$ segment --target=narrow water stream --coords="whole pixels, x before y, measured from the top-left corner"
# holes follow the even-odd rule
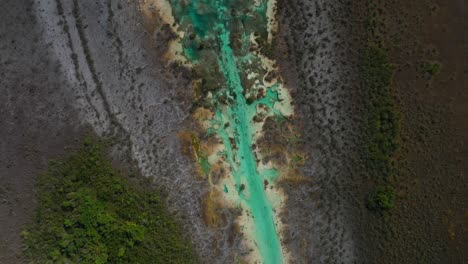
[[[198,93],[200,107],[211,112],[205,127],[207,134],[218,138],[220,146],[216,152],[207,154],[201,161],[205,172],[209,175],[210,167],[218,163],[224,163],[229,175],[214,188],[220,189],[225,199],[244,211],[240,225],[246,237],[252,240],[250,245],[256,250],[260,261],[267,264],[283,263],[284,259],[280,241],[278,211],[284,196],[274,188],[275,181],[281,174],[271,163],[261,163],[261,153],[254,144],[263,134],[262,127],[267,117],[284,118],[292,114],[289,95],[278,80],[271,61],[261,54],[262,49],[266,50],[269,46],[272,3],[265,0],[169,0],[173,16],[179,33],[182,53],[201,78]]]
[[[226,158],[236,160],[237,164],[233,166],[232,173],[238,186],[245,184],[245,189],[239,189],[239,197],[245,202],[252,213],[255,229],[256,241],[263,259],[265,263],[281,263],[282,261],[280,244],[273,217],[272,207],[267,198],[264,191],[264,178],[259,174],[252,148],[252,133],[251,124],[253,116],[252,109],[246,102],[246,98],[243,95],[243,89],[236,64],[236,59],[229,43],[229,34],[226,30],[222,28],[220,37],[221,47],[221,58],[220,62],[223,73],[227,80],[227,85],[234,103],[229,104],[225,109],[226,113],[222,113],[222,109],[217,109],[217,117],[221,119],[234,127],[234,141],[238,148],[236,152],[232,151],[232,147],[231,143],[227,137],[222,135],[227,135],[225,127],[221,125],[217,132],[221,137],[226,148]],[[247,190],[250,195],[246,196],[243,192]]]

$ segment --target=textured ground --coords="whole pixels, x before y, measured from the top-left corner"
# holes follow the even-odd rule
[[[390,263],[418,263],[421,251],[426,253],[423,263],[462,263],[467,258],[466,225],[466,161],[466,89],[467,82],[466,47],[466,7],[462,1],[390,1],[386,7],[389,39],[398,40],[391,50],[392,60],[399,65],[395,78],[395,91],[398,104],[403,114],[403,133],[408,137],[399,157],[402,174],[396,181],[399,192],[396,210],[385,217],[368,212],[363,203],[368,184],[357,159],[360,123],[359,112],[359,81],[355,76],[362,35],[363,11],[357,1],[345,0],[288,1],[280,0],[277,5],[280,28],[277,40],[277,59],[286,84],[291,90],[298,117],[294,122],[301,132],[300,144],[308,157],[302,171],[306,181],[301,183],[285,182],[282,186],[289,198],[283,219],[287,225],[284,242],[295,258],[295,263],[374,263],[384,258]],[[20,226],[28,220],[34,207],[33,179],[44,168],[48,159],[65,153],[88,127],[105,136],[115,137],[119,143],[115,149],[115,157],[126,157],[135,161],[145,176],[154,177],[157,184],[171,191],[167,199],[170,208],[186,223],[185,228],[207,263],[230,263],[239,248],[240,239],[232,225],[218,229],[207,228],[202,219],[202,198],[209,189],[205,181],[195,178],[194,161],[182,153],[178,132],[192,129],[190,110],[192,103],[190,73],[159,59],[169,37],[165,29],[146,24],[133,1],[49,0],[4,0],[0,5],[0,119],[0,263],[20,263],[21,241],[19,236]],[[417,68],[423,60],[439,60],[444,67],[436,79],[429,79]]]
[[[350,51],[354,42],[347,33],[349,29],[350,1],[279,1],[280,18],[280,29],[279,45],[284,51],[278,60],[286,81],[286,86],[291,87],[294,100],[299,117],[297,123],[301,128],[301,144],[309,157],[302,172],[310,184],[288,185],[284,186],[289,197],[288,210],[286,220],[290,227],[287,239],[299,260],[305,262],[328,262],[332,263],[351,262],[355,260],[351,221],[347,217],[353,204],[351,192],[354,186],[352,161],[355,154],[353,129],[354,125],[352,111],[356,58]]]
[[[466,263],[468,249],[467,232],[467,212],[468,196],[466,183],[467,163],[467,142],[468,113],[466,88],[468,84],[466,50],[467,40],[466,29],[468,25],[466,2],[453,0],[449,1],[392,1],[381,3],[380,8],[384,23],[381,27],[383,37],[389,48],[391,61],[397,66],[392,87],[395,95],[395,100],[402,115],[402,149],[397,153],[396,164],[398,171],[393,180],[397,191],[397,206],[392,212],[383,216],[363,213],[360,225],[363,236],[359,238],[362,258],[371,263]],[[423,68],[426,63],[435,61],[442,65],[440,73],[432,77]]]
[[[202,222],[200,200],[206,189],[194,176],[193,162],[181,154],[181,148],[177,134],[183,129],[183,125],[190,113],[190,80],[181,70],[175,71],[158,58],[155,41],[160,35],[156,32],[146,31],[136,2],[117,1],[37,1],[36,6],[38,19],[44,30],[43,37],[50,40],[55,54],[61,64],[62,72],[67,79],[66,92],[75,96],[75,106],[80,113],[80,121],[91,124],[99,134],[118,138],[120,142],[117,153],[125,153],[137,163],[143,175],[154,178],[157,184],[170,190],[166,202],[186,223],[189,234],[196,242],[200,249],[209,260],[216,252],[208,249],[211,241],[215,241],[213,232],[207,229]]]
[[[0,13],[2,20],[0,28],[0,183],[0,263],[20,263],[21,257],[21,242],[19,233],[23,224],[27,222],[34,210],[34,191],[33,187],[35,176],[43,170],[49,158],[54,158],[66,152],[69,147],[73,147],[81,132],[78,125],[78,117],[72,106],[74,99],[71,95],[63,91],[64,79],[60,77],[60,64],[47,49],[47,43],[41,36],[34,14],[32,3],[28,1],[3,1]]]

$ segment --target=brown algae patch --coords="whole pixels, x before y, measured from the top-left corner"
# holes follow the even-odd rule
[[[223,208],[225,208],[222,203],[221,193],[215,189],[214,189],[205,194],[203,202],[203,218],[206,225],[213,228],[220,228],[225,227],[228,223],[227,219],[223,212]]]
[[[172,14],[172,8],[169,2],[165,0],[140,0],[139,5],[140,10],[143,15],[145,19],[145,23],[146,27],[150,32],[154,32],[155,28],[160,27],[165,24],[169,25],[172,31],[172,32],[176,34],[176,38],[169,41],[168,45],[168,49],[164,55],[164,59],[171,61],[176,61],[190,68],[191,64],[186,58],[183,54],[183,49],[181,41],[184,37],[184,32],[178,30],[178,26],[175,22],[175,20]]]

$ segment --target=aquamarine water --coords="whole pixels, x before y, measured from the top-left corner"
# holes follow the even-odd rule
[[[256,154],[253,148],[255,141],[255,133],[259,132],[256,123],[268,116],[282,117],[281,111],[274,105],[280,102],[278,88],[281,84],[265,82],[265,76],[273,74],[262,65],[259,52],[263,45],[267,45],[267,8],[268,2],[264,0],[256,1],[250,0],[168,0],[172,8],[172,14],[179,26],[178,30],[184,32],[182,43],[184,55],[192,64],[204,82],[199,93],[203,95],[198,104],[214,113],[206,132],[220,139],[223,145],[223,151],[217,154],[223,157],[229,169],[233,183],[231,187],[228,182],[221,187],[224,194],[235,195],[243,209],[249,211],[253,222],[253,240],[264,263],[275,264],[283,262],[282,250],[276,225],[272,202],[266,195],[265,180],[272,185],[279,174],[274,168],[264,169],[259,168]],[[204,171],[208,173],[207,165],[205,160]]]

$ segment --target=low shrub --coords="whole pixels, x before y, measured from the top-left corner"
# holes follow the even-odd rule
[[[382,186],[377,188],[370,194],[369,195],[367,199],[367,205],[368,209],[375,211],[382,211],[392,209],[395,205],[395,195],[394,191],[392,187],[388,186],[382,187]]]
[[[82,148],[68,158],[51,163],[46,173],[39,177],[37,186],[38,196],[38,203],[33,222],[22,233],[26,246],[26,254],[31,263],[171,263],[196,263],[197,261],[190,243],[184,238],[180,227],[169,213],[159,193],[146,185],[128,180],[113,169],[110,163],[105,157],[104,146],[100,143],[87,138]]]
[[[425,62],[423,65],[423,71],[428,74],[432,77],[434,77],[438,75],[440,73],[442,66],[439,62],[435,62],[436,61],[432,62]]]
[[[394,70],[394,66],[389,61],[387,53],[383,50],[375,46],[370,46],[366,50],[362,59],[361,70],[361,75],[363,82],[365,94],[365,107],[367,111],[364,133],[365,137],[365,157],[369,169],[375,173],[386,177],[390,175],[392,171],[391,160],[392,156],[399,146],[400,120],[400,116],[394,104],[390,87]]]

